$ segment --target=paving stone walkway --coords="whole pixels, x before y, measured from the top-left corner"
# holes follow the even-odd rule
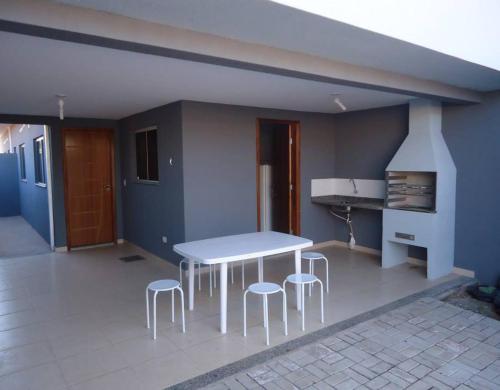
[[[500,322],[443,302],[433,298],[422,298],[412,303],[347,329],[321,340],[209,385],[204,389],[313,389],[317,390],[328,389],[409,389],[413,390],[436,389],[500,389]]]

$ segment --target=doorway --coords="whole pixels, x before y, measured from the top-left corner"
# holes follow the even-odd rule
[[[65,201],[67,237],[68,249],[114,242],[115,238],[114,167],[114,146],[112,129],[63,129]]]
[[[257,225],[259,231],[271,230],[300,236],[300,123],[296,121],[265,119],[257,119],[257,159]]]
[[[54,233],[52,203],[52,173],[51,140],[49,127],[43,124],[29,123],[0,123],[0,236],[2,240],[0,247],[0,258],[23,257],[47,253],[54,249]]]

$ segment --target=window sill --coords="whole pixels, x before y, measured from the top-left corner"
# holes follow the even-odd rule
[[[27,179],[20,179],[20,182],[25,183],[27,183]]]
[[[45,188],[47,187],[46,183],[35,183],[35,187],[36,186],[40,187]]]
[[[160,183],[159,181],[147,180],[136,180],[135,183],[137,184],[154,185],[159,185]]]

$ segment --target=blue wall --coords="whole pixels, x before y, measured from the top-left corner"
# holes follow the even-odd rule
[[[331,178],[334,173],[334,144],[332,115],[323,114],[194,102],[182,102],[183,128],[184,180],[184,189],[186,240],[193,240],[223,235],[252,232],[257,230],[256,173],[256,118],[296,120],[300,122],[301,154],[301,234],[317,242],[332,240],[333,228],[330,217],[323,208],[310,202],[311,178]]]
[[[181,102],[178,102],[144,112],[121,120],[119,124],[120,128],[122,164],[122,179],[126,179],[127,185],[122,188],[123,203],[124,235],[125,239],[165,259],[176,262],[181,258],[172,251],[172,245],[185,241],[184,230],[184,210],[182,138]],[[158,153],[159,183],[155,184],[141,183],[137,181],[135,157],[135,131],[152,126],[158,126]],[[162,241],[162,236],[166,236],[168,241],[165,245]],[[173,165],[168,161],[172,158]]]
[[[486,283],[495,283],[500,276],[500,134],[500,91],[485,94],[481,104],[466,106],[453,106],[445,107],[443,113],[443,133],[457,168],[456,227],[455,248],[455,266],[475,270],[477,279]]]
[[[12,146],[16,147],[18,164],[18,172],[20,172],[19,163],[19,145],[25,144],[25,157],[26,181],[22,181],[18,177],[19,187],[19,191],[20,213],[29,224],[48,242],[50,241],[50,235],[47,188],[39,186],[35,184],[34,149],[34,139],[44,135],[44,125],[26,125],[26,126],[16,126],[11,130]],[[22,132],[19,131],[22,127]]]
[[[14,154],[0,154],[0,217],[15,216],[20,214],[19,193],[19,187],[17,163],[17,156]]]

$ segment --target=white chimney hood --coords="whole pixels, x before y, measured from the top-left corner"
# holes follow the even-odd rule
[[[409,134],[400,147],[386,169],[387,184],[386,203],[383,213],[382,267],[387,268],[406,262],[408,244],[427,248],[427,278],[434,279],[448,274],[453,270],[454,259],[455,207],[456,169],[442,134],[441,129],[442,110],[439,102],[423,100],[410,101],[409,116]]]
[[[400,147],[386,169],[386,171],[412,171],[437,172],[441,169],[447,170],[449,169],[456,170],[453,161],[442,134],[441,127],[441,123],[442,111],[440,102],[436,102],[423,100],[414,100],[410,102],[409,119],[409,134]]]

